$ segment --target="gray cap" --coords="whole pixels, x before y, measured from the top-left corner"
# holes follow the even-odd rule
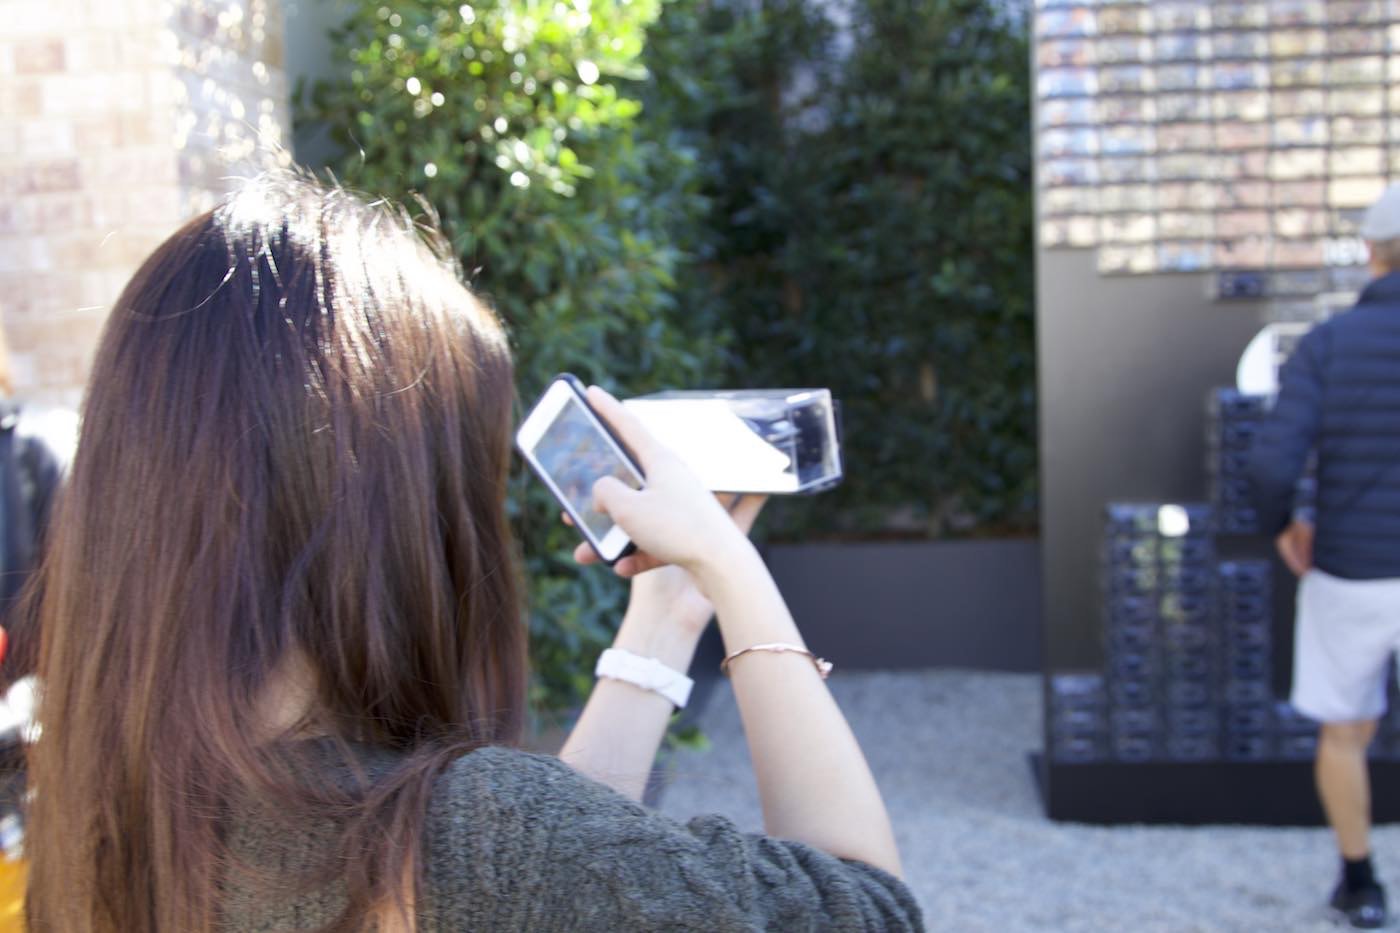
[[[1368,241],[1377,242],[1400,238],[1400,183],[1389,186],[1376,203],[1367,210],[1359,230],[1361,237]]]

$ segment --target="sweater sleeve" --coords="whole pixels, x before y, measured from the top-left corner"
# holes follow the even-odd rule
[[[1251,451],[1249,464],[1255,504],[1265,534],[1279,534],[1290,521],[1296,486],[1306,467],[1307,459],[1316,442],[1322,413],[1324,363],[1329,333],[1322,324],[1305,335],[1281,370],[1279,395],[1271,412],[1265,420]]]
[[[718,816],[700,817],[684,825],[643,807],[575,772],[556,759],[501,749],[484,749],[459,759],[438,782],[429,816],[426,886],[420,911],[421,933],[462,929],[548,930],[801,931],[922,931],[921,912],[905,884],[866,863],[842,860],[802,844],[738,831],[732,823]]]

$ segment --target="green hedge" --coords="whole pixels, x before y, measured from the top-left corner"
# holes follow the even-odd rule
[[[729,60],[747,94],[728,97],[708,115],[707,176],[716,207],[708,217],[721,251],[711,261],[733,332],[731,381],[752,385],[820,383],[831,387],[844,404],[847,483],[832,495],[774,510],[769,531],[786,538],[1025,533],[1035,528],[1036,483],[1029,73],[1027,37],[1000,4],[977,0],[855,0],[847,33],[838,35],[811,12],[820,4],[777,0]],[[724,34],[732,28],[721,11],[710,24]]]
[[[530,400],[553,374],[565,369],[629,394],[677,386],[824,384],[844,403],[848,482],[834,494],[771,508],[765,524],[780,537],[1020,531],[1033,526],[1034,468],[1027,50],[1024,35],[983,0],[856,0],[849,31],[833,30],[816,0],[771,0],[760,7],[684,0],[542,4],[527,0],[448,6],[417,0],[350,0],[332,43],[344,77],[299,95],[298,129],[326,131],[341,153],[329,167],[350,186],[403,199],[420,194],[440,216],[476,287],[498,307],[513,332],[522,400]],[[522,472],[512,500],[528,560],[537,703],[568,707],[587,690],[593,659],[612,633],[625,593],[605,571],[579,572],[568,556],[575,538],[557,524],[555,504]]]
[[[332,42],[348,66],[347,80],[320,84],[303,103],[300,119],[326,127],[343,154],[331,168],[353,187],[403,198],[419,192],[438,213],[477,289],[495,304],[512,330],[521,400],[530,401],[556,372],[567,370],[627,393],[716,381],[723,328],[710,308],[680,303],[684,243],[701,224],[705,208],[694,153],[673,143],[665,126],[640,122],[641,102],[629,91],[645,73],[640,61],[647,27],[658,13],[656,0],[571,5],[563,17],[530,0],[496,0],[474,6],[358,0]],[[570,557],[577,536],[558,522],[558,508],[522,468],[512,500],[527,559],[536,703],[547,708],[569,706],[591,685],[591,664],[620,617],[625,592],[605,569],[580,572]]]

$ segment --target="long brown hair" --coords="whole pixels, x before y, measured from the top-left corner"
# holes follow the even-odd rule
[[[336,828],[320,875],[344,883],[346,910],[329,929],[359,930],[388,903],[409,904],[417,884],[426,802],[434,777],[451,758],[481,744],[517,742],[524,712],[525,644],[505,502],[513,389],[508,345],[496,317],[461,285],[442,238],[398,210],[292,174],[264,176],[173,235],[141,267],[116,303],[102,339],[87,392],[77,456],[38,586],[42,735],[30,756],[34,798],[26,847],[32,863],[28,907],[31,930],[73,933],[212,930],[221,923],[219,893],[241,866],[228,838],[242,802],[282,815],[289,827],[321,819]],[[397,752],[388,773],[341,782],[321,777],[308,733],[326,737],[348,762],[355,742]],[[299,721],[270,736],[266,698],[287,671],[300,669],[313,695]]]

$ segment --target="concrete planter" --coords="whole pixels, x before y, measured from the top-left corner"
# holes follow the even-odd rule
[[[844,669],[897,669],[951,667],[1030,672],[1041,669],[1041,573],[1039,542],[1034,539],[830,543],[767,546],[763,553],[811,648]]]

